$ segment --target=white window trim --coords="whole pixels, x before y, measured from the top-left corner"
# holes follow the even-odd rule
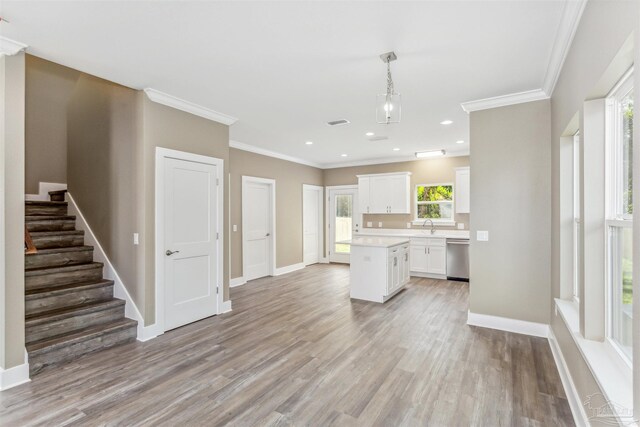
[[[614,292],[614,287],[619,278],[613,268],[612,261],[615,248],[612,248],[611,228],[633,228],[633,218],[629,215],[625,215],[622,211],[623,202],[622,195],[623,182],[620,167],[622,163],[621,153],[622,153],[620,129],[619,122],[621,118],[618,103],[634,88],[633,67],[625,73],[625,74],[606,97],[606,103],[605,180],[605,255],[606,275],[604,303],[605,307],[605,342],[612,350],[612,354],[617,355],[618,363],[623,362],[631,371],[634,363],[613,338],[614,327],[613,316],[613,303],[612,296]]]
[[[607,339],[603,342],[585,339],[579,331],[579,310],[576,302],[559,299],[555,299],[556,312],[559,313],[577,347],[603,393],[608,401],[615,402],[614,408],[619,407],[633,410],[633,369],[621,358],[617,349]],[[628,414],[616,414],[622,418],[626,415],[628,420]]]
[[[413,225],[422,225],[427,220],[432,220],[435,226],[456,226],[455,217],[455,187],[454,183],[448,182],[444,183],[415,184],[413,194],[414,213],[415,211],[414,219],[412,222]],[[452,188],[453,196],[451,201],[422,202],[419,203],[417,199],[417,187],[433,187],[435,186],[451,186]],[[418,205],[423,204],[451,204],[452,208],[452,218],[448,219],[444,218],[437,219],[425,218],[418,218]]]
[[[573,200],[573,209],[572,240],[573,274],[572,293],[573,301],[579,304],[580,300],[579,290],[580,286],[580,251],[579,246],[582,223],[580,212],[581,194],[582,190],[580,187],[580,154],[582,149],[581,142],[580,129],[573,135],[572,150],[573,172],[572,176]]]

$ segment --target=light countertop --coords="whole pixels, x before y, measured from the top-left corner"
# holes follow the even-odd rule
[[[418,238],[443,238],[468,239],[470,238],[470,234],[469,230],[436,230],[434,234],[431,234],[429,229],[421,230],[423,229],[394,229],[372,228],[361,228],[357,236],[364,237],[395,237]]]
[[[408,244],[410,240],[408,237],[400,237],[378,236],[364,236],[360,237],[354,237],[353,239],[344,241],[337,243],[342,243],[349,244],[353,246],[380,247],[386,248],[404,244]]]

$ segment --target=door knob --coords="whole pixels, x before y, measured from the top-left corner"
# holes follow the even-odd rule
[[[168,250],[165,252],[166,256],[170,256],[175,253],[179,253],[181,251],[174,251]]]
[[[269,237],[270,235],[270,233],[267,233],[265,237]]]

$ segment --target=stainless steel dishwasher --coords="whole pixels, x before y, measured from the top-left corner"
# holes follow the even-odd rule
[[[447,280],[469,281],[469,239],[447,239]]]

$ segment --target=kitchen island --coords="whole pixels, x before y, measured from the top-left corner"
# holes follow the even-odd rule
[[[386,302],[403,288],[409,282],[410,256],[409,244],[411,239],[404,237],[397,237],[371,236],[369,237],[356,237],[349,241],[343,242],[351,245],[350,284],[350,294],[351,298],[382,303]]]

